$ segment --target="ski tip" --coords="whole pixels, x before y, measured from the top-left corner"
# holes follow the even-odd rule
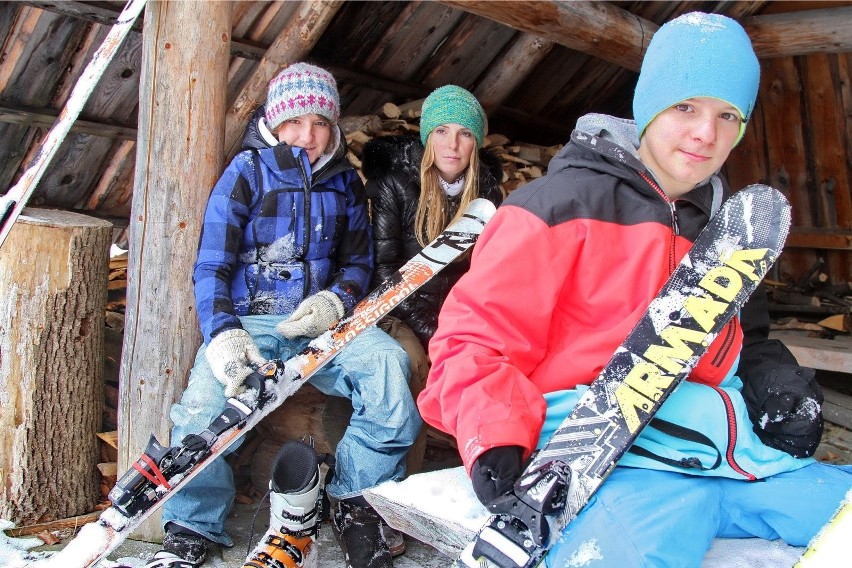
[[[477,218],[485,222],[489,221],[496,211],[496,207],[490,200],[483,198],[478,198],[471,201],[465,210],[465,215]]]
[[[739,193],[748,193],[758,198],[762,198],[787,205],[788,201],[786,197],[781,191],[771,186],[764,184],[752,184],[743,188]]]

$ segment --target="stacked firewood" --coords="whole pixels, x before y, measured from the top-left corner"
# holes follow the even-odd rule
[[[852,281],[832,285],[827,274],[818,270],[812,270],[806,277],[797,282],[787,283],[766,279],[769,300],[768,309],[772,318],[771,329],[804,331],[818,337],[832,338],[839,334],[848,335],[852,330]]]
[[[400,105],[387,103],[374,115],[345,117],[341,119],[340,124],[345,134],[349,150],[348,157],[364,180],[361,170],[361,154],[364,144],[376,136],[410,134],[415,135],[419,133],[419,122],[423,99]],[[545,174],[548,163],[561,147],[561,145],[547,147],[520,142],[512,142],[504,135],[497,133],[490,133],[486,137],[482,146],[500,157],[503,167],[502,189],[506,195],[528,182]]]

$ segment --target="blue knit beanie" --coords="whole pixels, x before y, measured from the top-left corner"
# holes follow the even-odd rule
[[[454,85],[448,85],[436,89],[425,99],[422,108],[420,123],[420,132],[421,140],[425,147],[430,132],[439,125],[452,123],[459,124],[471,130],[476,140],[478,148],[482,146],[483,140],[487,132],[487,120],[484,110],[474,95],[465,89]]]
[[[735,21],[722,15],[693,12],[681,16],[661,26],[652,39],[644,57],[634,95],[633,110],[640,138],[651,121],[664,110],[686,99],[697,97],[712,97],[726,102],[737,108],[746,122],[751,116],[759,87],[760,67],[746,31]],[[736,145],[744,134],[746,123],[742,121]]]

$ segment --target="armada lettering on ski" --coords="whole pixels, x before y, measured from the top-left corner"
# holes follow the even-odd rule
[[[735,250],[726,258],[720,259],[721,265],[710,270],[698,283],[699,289],[684,300],[684,309],[690,317],[678,325],[672,324],[660,331],[660,335],[663,345],[653,344],[641,355],[645,359],[636,364],[615,391],[617,403],[630,432],[634,433],[644,424],[638,413],[651,414],[662,401],[663,396],[690,359],[705,349],[715,336],[718,321],[743,287],[745,278],[755,283],[761,280],[755,269],[763,267],[772,257],[769,248]],[[693,323],[694,328],[684,326]],[[700,291],[705,291],[710,297]]]

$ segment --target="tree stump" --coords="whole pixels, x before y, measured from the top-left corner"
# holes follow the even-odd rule
[[[0,431],[4,432],[0,444],[0,517],[21,525],[61,519],[94,511],[98,498],[98,438],[103,400],[103,339],[111,223],[71,212],[26,208],[17,221],[0,251]]]

